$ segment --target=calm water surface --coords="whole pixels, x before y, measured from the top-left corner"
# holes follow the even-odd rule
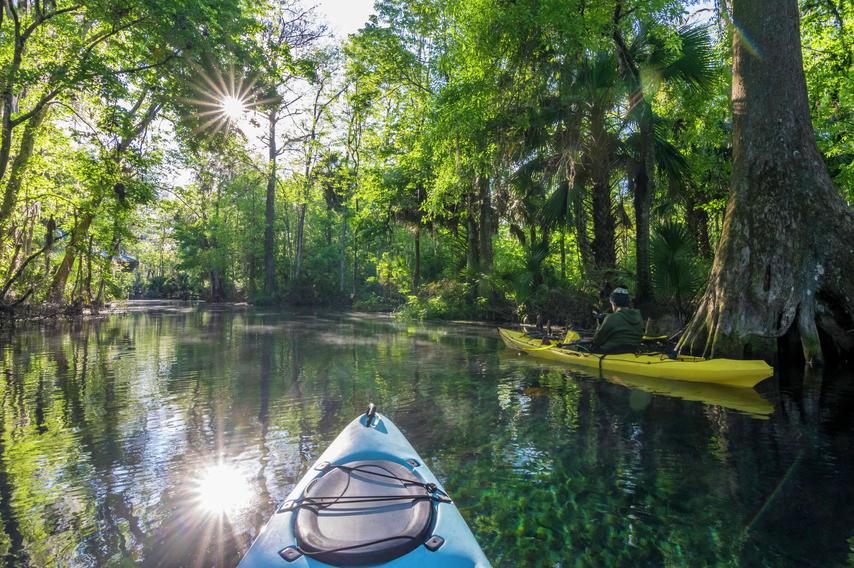
[[[584,376],[506,351],[490,327],[405,324],[379,316],[209,310],[173,305],[91,322],[22,327],[3,339],[0,391],[0,555],[7,566],[234,566],[275,507],[339,431],[372,401],[394,420],[449,490],[495,566],[854,566],[854,377],[847,375],[767,380],[754,395],[698,392],[668,396],[649,384],[630,386]]]

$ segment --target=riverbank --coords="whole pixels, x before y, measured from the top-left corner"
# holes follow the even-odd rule
[[[62,305],[50,304],[34,305],[24,304],[0,307],[0,327],[14,327],[17,323],[52,320],[90,320],[137,312],[160,313],[179,313],[193,311],[201,307],[220,312],[245,310],[253,306],[245,302],[231,302],[209,303],[203,300],[182,300],[147,299],[143,300],[116,300],[99,307],[76,303]]]

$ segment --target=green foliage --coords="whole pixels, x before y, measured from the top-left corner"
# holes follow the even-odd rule
[[[687,317],[690,313],[693,302],[705,279],[706,274],[695,255],[694,247],[684,225],[678,222],[666,221],[655,229],[651,242],[652,274],[654,290],[657,300],[664,304],[672,305],[680,316]]]
[[[481,319],[483,315],[483,303],[480,298],[475,299],[473,285],[462,281],[445,279],[426,285],[417,296],[409,296],[407,303],[400,307],[396,314],[401,317],[410,319],[445,320],[462,320]]]
[[[802,14],[801,27],[804,52],[804,67],[810,99],[814,128],[818,145],[823,154],[829,171],[837,186],[850,203],[854,203],[854,72],[854,44],[850,41],[854,30],[854,5],[849,2],[820,2],[802,1]]]
[[[11,7],[0,24],[0,99],[11,93],[12,121],[0,138],[0,273],[8,285],[4,300],[103,302],[112,295],[187,297],[391,309],[419,318],[551,319],[584,322],[601,289],[617,281],[636,284],[638,219],[649,213],[656,299],[684,316],[702,282],[722,225],[731,168],[731,115],[727,77],[729,40],[704,25],[684,24],[695,5],[675,0],[628,0],[616,6],[582,1],[523,0],[499,6],[483,0],[383,0],[365,27],[337,45],[326,41],[314,14],[288,2],[130,0],[120,8],[106,0],[72,2],[14,4],[23,30],[34,25],[18,56]],[[802,2],[805,66],[819,144],[842,193],[854,196],[851,124],[852,7],[842,3],[835,12],[812,2]],[[222,94],[233,89],[248,105],[244,118],[229,122],[219,115]],[[636,203],[638,172],[651,167],[653,195]],[[264,246],[267,187],[274,197],[272,249]],[[615,242],[615,256],[599,267],[591,243]],[[277,128],[275,170],[268,152],[270,119]],[[275,289],[265,291],[268,251]],[[40,21],[36,6],[58,11]],[[133,274],[125,271],[125,257],[139,263]]]

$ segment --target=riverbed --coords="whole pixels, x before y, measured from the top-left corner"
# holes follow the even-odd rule
[[[494,566],[845,566],[854,561],[854,377],[849,373],[827,375],[785,369],[749,393],[687,393],[584,374],[513,353],[502,345],[493,327],[471,324],[442,325],[398,322],[388,316],[276,311],[237,306],[219,310],[196,304],[165,303],[87,321],[26,324],[3,336],[0,431],[0,552],[7,566],[235,566],[276,506],[342,428],[372,402],[398,425],[448,490]]]

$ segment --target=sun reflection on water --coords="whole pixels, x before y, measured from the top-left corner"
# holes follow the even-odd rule
[[[214,515],[228,515],[233,514],[247,507],[251,499],[251,493],[248,479],[233,465],[221,462],[207,467],[202,473],[197,483],[196,494],[199,506],[205,511]]]

